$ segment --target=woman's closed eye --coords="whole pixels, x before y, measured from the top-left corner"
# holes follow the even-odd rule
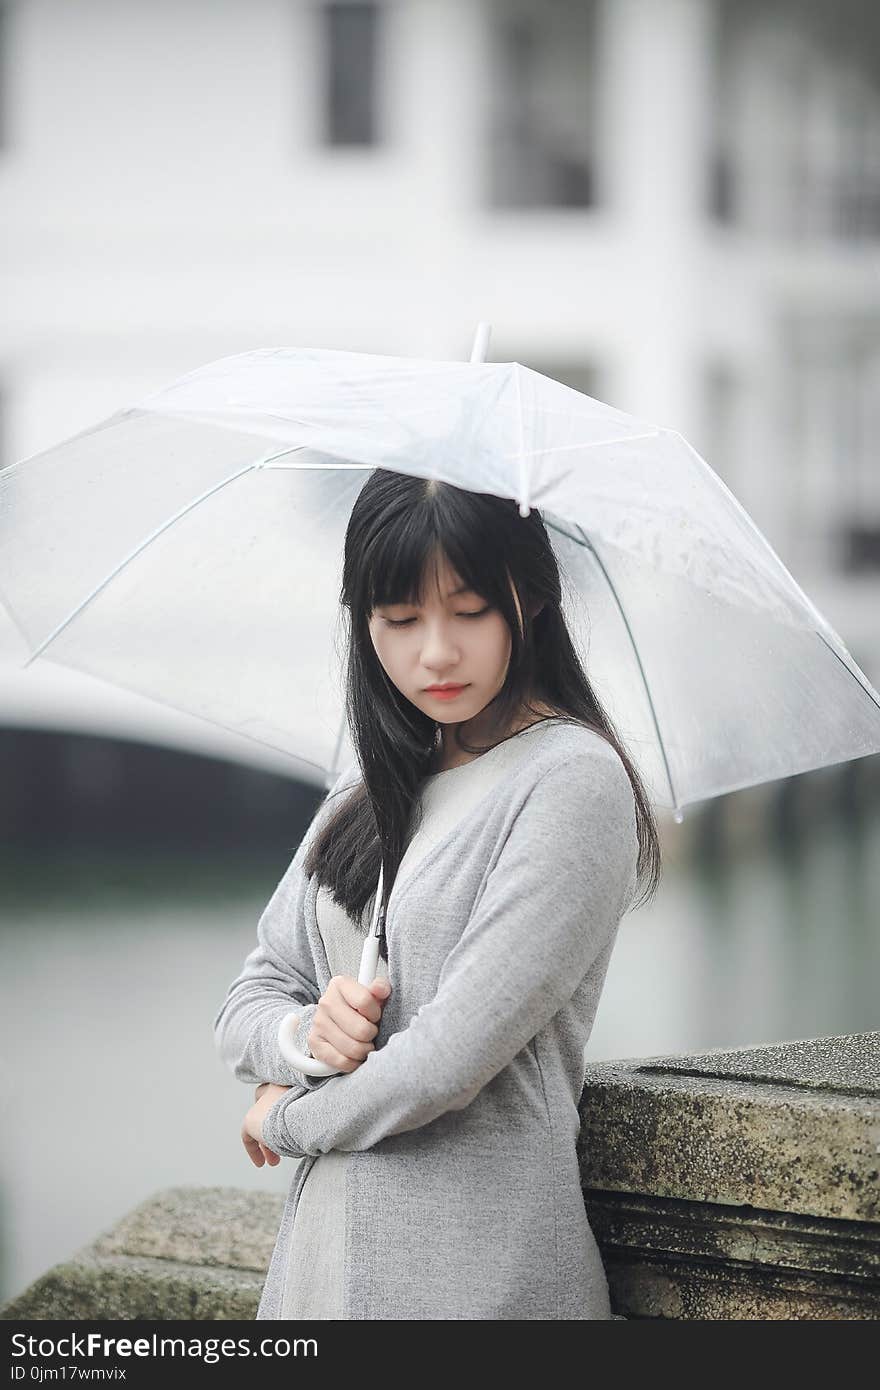
[[[490,611],[490,605],[480,610],[459,613],[454,616],[471,619],[481,617]],[[384,620],[387,625],[394,627],[399,627],[408,625],[415,621],[414,617],[398,620],[386,618]]]

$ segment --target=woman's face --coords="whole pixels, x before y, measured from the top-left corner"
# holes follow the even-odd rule
[[[423,605],[397,604],[377,607],[370,617],[369,628],[375,651],[389,679],[410,702],[438,723],[451,725],[475,718],[496,696],[504,683],[511,652],[511,636],[503,615],[475,592],[463,589],[460,577],[451,569],[444,555],[430,568]],[[463,688],[444,698],[430,690],[431,686],[451,683]]]

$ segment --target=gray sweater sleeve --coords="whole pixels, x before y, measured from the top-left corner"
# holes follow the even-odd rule
[[[634,801],[630,781],[620,760],[584,752],[546,770],[534,784],[494,856],[483,889],[461,936],[445,960],[435,996],[353,1072],[329,1077],[325,1086],[307,1093],[292,1090],[279,1098],[263,1118],[263,1140],[271,1150],[287,1157],[369,1149],[386,1137],[425,1125],[447,1111],[467,1107],[481,1089],[535,1037],[570,999],[615,930],[632,894],[637,848]]]
[[[336,795],[352,777],[351,769],[346,769],[321,803],[295,855],[258,921],[256,946],[246,958],[242,970],[230,986],[225,1000],[213,1021],[215,1045],[237,1079],[252,1084],[268,1081],[293,1087],[297,1093],[320,1089],[330,1078],[309,1076],[293,1068],[278,1049],[277,1034],[281,1019],[295,1008],[301,1014],[294,1045],[308,1054],[308,1034],[320,996],[314,970],[312,949],[307,936],[304,905],[308,881],[302,869],[309,847],[322,823],[336,810]]]

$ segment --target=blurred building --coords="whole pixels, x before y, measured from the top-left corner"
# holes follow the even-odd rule
[[[6,0],[0,11],[0,197],[4,209],[0,343],[3,463],[43,448],[207,360],[254,347],[304,344],[444,358],[467,357],[478,319],[494,323],[491,358],[522,361],[618,406],[686,433],[740,499],[875,683],[880,685],[880,469],[876,461],[880,368],[880,9],[859,0],[489,0],[113,0]],[[0,723],[27,720],[21,680],[0,692]],[[73,722],[73,684],[61,697]]]

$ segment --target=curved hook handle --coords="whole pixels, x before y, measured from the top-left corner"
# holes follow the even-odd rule
[[[292,1011],[284,1016],[279,1025],[277,1036],[279,1049],[286,1060],[297,1070],[307,1075],[324,1076],[339,1074],[339,1069],[298,1050],[295,1046],[294,1041],[300,1018],[298,1012]],[[383,871],[381,867],[375,898],[372,924],[363,946],[357,982],[366,985],[371,984],[376,977],[379,954],[380,936],[379,927],[383,885]]]

